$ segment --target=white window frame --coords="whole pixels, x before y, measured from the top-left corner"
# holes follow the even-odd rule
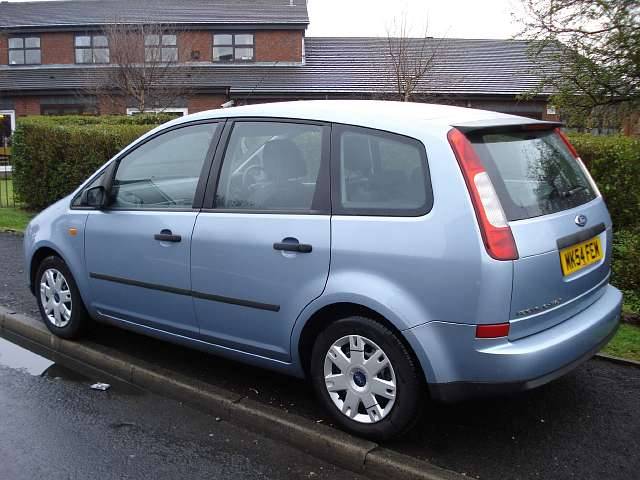
[[[16,126],[16,115],[15,110],[0,110],[0,115],[9,115],[11,119],[11,128],[12,134],[15,130]]]
[[[158,114],[165,113],[181,113],[185,116],[189,115],[188,108],[184,107],[171,107],[169,108],[161,108],[149,109],[144,112],[147,113],[154,113]],[[141,113],[138,108],[126,108],[126,115],[132,115]]]
[[[180,54],[178,47],[178,33],[154,33],[150,34],[144,34],[145,61],[148,62],[154,61],[157,59],[149,60],[147,55],[149,51],[155,50],[160,53],[157,61],[165,63],[174,62],[178,63]],[[170,50],[175,50],[175,60],[165,60],[164,57],[165,50]],[[148,37],[157,36],[158,38],[158,44],[147,44]],[[165,37],[175,37],[175,44],[165,44],[164,41]]]
[[[7,37],[8,57],[8,61],[10,66],[21,66],[42,65],[42,41],[40,35],[10,35]],[[10,63],[10,53],[13,51],[21,51],[24,59],[23,63]],[[39,51],[40,61],[36,63],[27,62],[27,51]],[[10,39],[21,39],[23,43],[21,48],[14,48],[10,47]],[[39,47],[26,47],[26,39],[37,39],[39,43]]]

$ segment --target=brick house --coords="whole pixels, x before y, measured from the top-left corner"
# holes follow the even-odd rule
[[[178,62],[167,82],[189,86],[190,94],[176,102],[172,109],[181,115],[219,107],[229,101],[239,104],[269,101],[322,98],[381,98],[396,90],[391,73],[387,40],[383,38],[324,38],[304,37],[309,21],[306,0],[150,0],[62,0],[53,2],[0,3],[0,115],[8,129],[18,116],[43,114],[90,113],[132,113],[134,109],[126,98],[116,98],[109,101],[86,94],[111,69],[108,40],[103,33],[105,23],[115,21],[130,24],[155,22],[180,26],[180,34],[163,36],[162,54],[175,55]],[[440,49],[432,72],[419,88],[423,99],[543,118],[555,118],[554,111],[547,107],[548,94],[525,101],[517,98],[539,84],[539,79],[527,54],[528,42],[511,40],[428,39]],[[189,51],[184,54],[181,45],[189,45]]]

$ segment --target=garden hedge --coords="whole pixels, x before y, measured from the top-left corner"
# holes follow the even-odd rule
[[[612,283],[625,292],[625,299],[627,306],[640,315],[640,254],[640,229],[633,230],[619,230],[614,232],[613,258],[612,271],[613,269]]]
[[[595,136],[587,134],[571,134],[570,139],[590,171],[606,201],[616,230],[627,229],[632,229],[640,227],[640,139],[620,136]]]
[[[69,194],[90,175],[123,148],[136,139],[159,124],[172,118],[167,116],[145,115],[146,116],[94,117],[73,116],[65,117],[26,117],[19,120],[14,134],[12,156],[14,189],[18,200],[29,210],[40,210]]]

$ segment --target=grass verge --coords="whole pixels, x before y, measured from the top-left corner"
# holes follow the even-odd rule
[[[604,349],[603,353],[622,358],[638,361],[640,361],[640,327],[627,324],[621,324],[620,328],[615,336]]]
[[[11,179],[6,179],[2,178],[0,181],[0,207],[13,207],[15,203],[14,198],[13,183]]]
[[[24,232],[28,223],[35,215],[34,213],[28,212],[18,208],[0,208],[0,231],[5,231],[10,230]]]

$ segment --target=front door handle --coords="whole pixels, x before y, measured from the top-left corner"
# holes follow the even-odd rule
[[[163,242],[168,242],[177,243],[181,242],[181,236],[179,235],[173,235],[171,230],[165,229],[160,232],[160,234],[155,234],[154,237],[155,240]]]
[[[274,243],[273,246],[274,249],[280,251],[285,251],[301,253],[312,253],[312,245],[308,244],[292,243],[286,243],[280,242],[278,243]]]

